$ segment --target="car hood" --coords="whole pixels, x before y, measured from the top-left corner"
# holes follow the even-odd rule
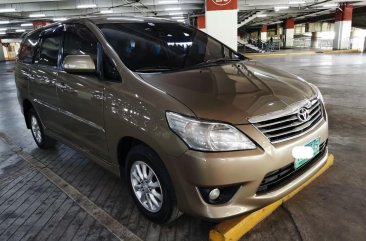
[[[248,118],[281,110],[295,103],[306,99],[310,99],[316,95],[315,90],[305,81],[301,78],[283,71],[252,60],[248,60],[237,63],[232,63],[182,71],[162,73],[145,73],[140,75],[145,81],[175,98],[184,104],[193,111],[198,118],[223,121],[235,124],[243,124],[248,123]]]

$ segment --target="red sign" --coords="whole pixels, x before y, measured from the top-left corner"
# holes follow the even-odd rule
[[[237,5],[238,0],[206,0],[206,7],[207,11],[228,10],[233,10],[238,9],[238,3]]]
[[[49,24],[50,23],[44,20],[36,20],[38,21],[33,21],[33,29],[38,29],[44,26]]]

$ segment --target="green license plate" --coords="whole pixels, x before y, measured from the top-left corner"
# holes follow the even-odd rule
[[[317,138],[305,145],[311,147],[313,150],[313,157],[317,155],[319,152],[320,141],[320,137]],[[296,169],[302,166],[310,160],[311,159],[295,159],[294,166],[295,170]]]

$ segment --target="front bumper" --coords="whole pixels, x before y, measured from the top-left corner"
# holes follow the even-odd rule
[[[270,143],[266,137],[259,132],[251,125],[246,125],[236,126],[257,143],[259,147],[254,150],[228,152],[206,153],[189,150],[179,157],[173,157],[169,156],[163,157],[164,161],[168,159],[167,166],[171,176],[176,192],[177,200],[180,210],[187,214],[204,218],[218,220],[234,216],[259,209],[283,197],[301,185],[318,171],[326,162],[328,155],[327,146],[323,153],[313,165],[285,185],[268,192],[257,194],[258,188],[266,174],[279,169],[295,161],[292,156],[292,149],[296,146],[303,146],[319,136],[321,144],[328,139],[328,121],[322,120],[309,132],[299,137],[290,140],[275,144]],[[209,204],[204,201],[199,191],[198,187],[218,187],[231,186],[238,184],[239,188],[232,198],[228,202],[221,204]]]

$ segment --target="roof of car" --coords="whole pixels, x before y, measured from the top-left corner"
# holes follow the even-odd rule
[[[85,18],[88,19],[96,24],[100,24],[114,22],[125,22],[123,23],[130,22],[134,23],[145,22],[150,22],[155,23],[159,22],[176,23],[178,24],[178,22],[171,20],[162,18],[152,17],[138,17],[120,16],[115,16],[111,17],[97,17]]]
[[[87,21],[91,21],[95,24],[116,23],[138,23],[142,22],[153,23],[166,23],[183,24],[172,20],[162,18],[152,17],[141,17],[119,16],[114,16],[112,17],[87,17],[71,18],[67,20],[53,23],[32,31],[23,36],[24,37],[28,36],[33,33],[35,32],[39,32],[46,29],[59,25],[63,23],[79,23]]]

